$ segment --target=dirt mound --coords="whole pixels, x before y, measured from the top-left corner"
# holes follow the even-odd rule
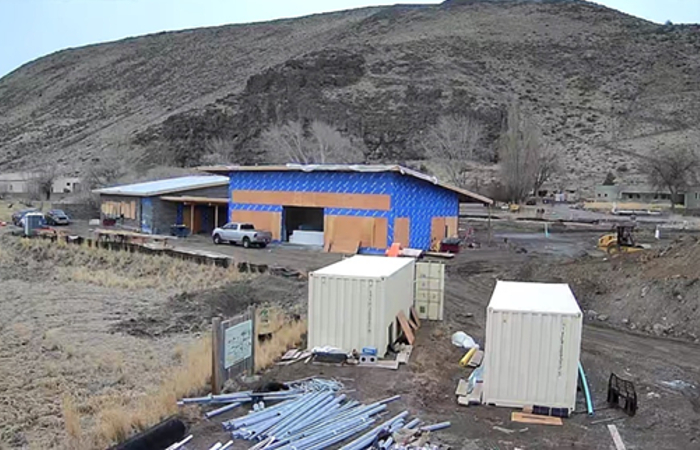
[[[686,236],[661,249],[603,259],[592,257],[586,257],[563,264],[530,264],[519,269],[513,274],[513,278],[527,281],[566,282],[570,284],[586,315],[586,320],[603,322],[615,327],[622,327],[628,330],[675,337],[698,342],[700,325],[700,271],[698,264],[700,260],[700,243],[697,237]]]
[[[152,337],[178,333],[188,333],[208,330],[213,316],[231,317],[245,311],[250,305],[269,305],[278,307],[290,313],[300,314],[304,312],[306,307],[306,282],[280,277],[265,275],[251,279],[233,283],[214,289],[196,292],[186,292],[173,296],[159,308],[140,311],[134,316],[121,320],[112,327],[112,331],[125,333],[135,336],[147,336]]]

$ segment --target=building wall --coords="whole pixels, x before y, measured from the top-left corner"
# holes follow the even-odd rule
[[[621,187],[616,185],[600,185],[595,187],[595,201],[613,201],[618,199],[620,195]]]
[[[194,189],[171,194],[164,194],[170,196],[182,196],[203,197],[216,198],[220,199],[224,199],[228,197],[228,188],[227,184],[222,186],[210,187],[198,189]]]
[[[447,236],[435,228],[443,227],[449,228],[448,234],[457,234],[457,221],[459,213],[459,199],[456,193],[416,178],[392,174],[394,178],[394,195],[392,199],[394,218],[409,218],[409,247],[424,249],[430,247],[433,239],[441,239]],[[393,243],[395,233],[392,220],[389,233]],[[444,218],[444,222],[440,222],[440,218]]]
[[[153,234],[170,234],[170,227],[177,223],[178,204],[174,202],[164,201],[157,197],[149,197],[144,203],[144,214],[147,215],[150,210],[151,218],[150,222],[147,219],[143,221],[143,231]]]
[[[100,219],[111,216],[119,217],[122,213],[124,216],[123,226],[128,229],[137,231],[141,230],[141,197],[109,195],[100,194]]]
[[[685,193],[684,204],[685,208],[689,210],[696,210],[700,209],[700,188],[690,188],[686,194]]]
[[[434,230],[448,228],[456,235],[458,211],[459,204],[457,194],[424,181],[390,172],[371,173],[351,172],[236,172],[231,175],[229,190],[229,216],[234,220],[257,221],[268,226],[277,240],[286,233],[274,224],[282,221],[283,205],[316,206],[315,202],[329,206],[324,206],[324,231],[326,235],[346,236],[361,241],[361,247],[381,249],[393,242],[396,234],[402,236],[409,235],[409,242],[400,242],[405,246],[420,248],[429,248]],[[395,232],[397,217],[401,228],[399,233]],[[369,241],[373,242],[371,246],[365,244]]]
[[[80,187],[81,179],[76,177],[59,177],[53,181],[52,186],[52,194],[59,194],[76,192]]]

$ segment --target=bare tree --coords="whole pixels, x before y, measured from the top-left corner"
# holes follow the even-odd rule
[[[293,120],[282,125],[273,125],[263,132],[261,138],[261,143],[272,158],[282,161],[302,163],[307,164],[310,162],[305,150],[306,140],[302,123]]]
[[[85,184],[88,189],[93,189],[107,186],[121,179],[129,173],[129,159],[121,152],[113,151],[108,153],[99,160],[94,162],[87,167],[84,174]]]
[[[447,176],[449,182],[461,187],[466,187],[468,183],[469,163],[475,161],[488,162],[491,158],[490,150],[482,144],[484,133],[484,126],[471,116],[449,116],[440,118],[436,124],[430,128],[421,140],[421,144],[425,151],[427,157],[432,161],[438,164]]]
[[[233,141],[219,137],[215,137],[208,140],[205,145],[207,152],[201,159],[200,163],[204,165],[213,164],[231,163],[234,158],[235,151]]]
[[[676,148],[658,149],[652,157],[647,157],[644,162],[640,165],[640,170],[647,175],[650,183],[657,189],[662,188],[667,189],[671,196],[672,210],[679,201],[681,193],[686,189],[697,181],[698,169],[700,169],[700,160],[696,151],[686,147],[674,147]]]
[[[32,182],[34,191],[41,200],[50,200],[54,182],[59,176],[59,172],[56,166],[52,164],[47,164],[37,171],[35,173]]]
[[[535,184],[538,167],[541,161],[539,156],[541,143],[538,129],[532,122],[523,116],[518,103],[513,103],[509,106],[499,144],[500,172],[505,193],[510,201],[518,202],[526,197]]]
[[[307,130],[301,122],[294,121],[281,125],[273,125],[262,134],[261,143],[270,155],[271,159],[286,163],[314,164],[359,163],[364,160],[364,155],[360,147],[349,138],[344,136],[329,125],[320,121],[313,121]]]
[[[554,176],[560,169],[559,155],[554,148],[545,145],[541,145],[533,149],[536,151],[535,161],[533,189],[534,195],[537,196],[542,186]]]

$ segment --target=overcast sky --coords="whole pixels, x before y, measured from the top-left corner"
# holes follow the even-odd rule
[[[0,0],[0,77],[29,61],[61,49],[108,41],[155,32],[225,24],[261,21],[374,5],[400,3],[440,3],[440,1],[420,0],[369,1],[365,0]],[[650,20],[661,23],[670,20],[675,23],[700,23],[700,0],[597,0],[598,3]]]

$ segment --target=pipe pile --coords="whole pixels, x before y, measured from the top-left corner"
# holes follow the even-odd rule
[[[228,404],[207,413],[207,418],[233,409],[244,403],[253,403],[253,407],[248,414],[222,423],[225,430],[231,433],[232,438],[256,442],[249,450],[322,450],[349,440],[340,450],[362,450],[371,447],[387,450],[408,449],[418,437],[449,426],[449,421],[422,427],[419,419],[407,420],[408,411],[403,411],[387,420],[380,420],[380,415],[386,411],[388,404],[399,399],[398,395],[369,404],[365,404],[349,399],[342,392],[344,386],[336,380],[326,380],[314,378],[285,383],[291,389],[272,393],[255,393],[251,391],[187,399],[183,399],[180,404]],[[395,442],[395,436],[408,436],[400,439],[401,443]],[[268,401],[279,402],[271,406],[264,405]]]

